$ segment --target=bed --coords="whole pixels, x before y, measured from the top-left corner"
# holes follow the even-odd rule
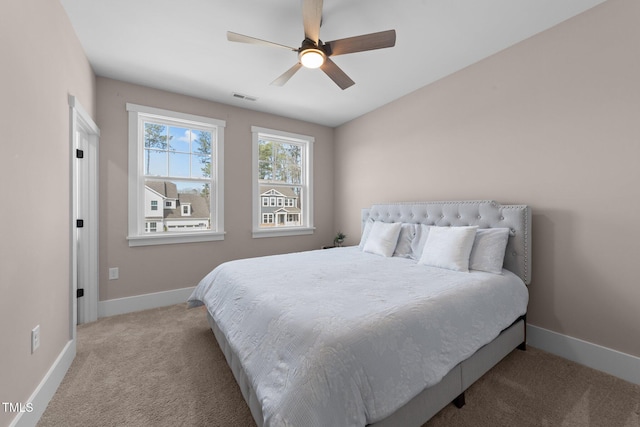
[[[356,246],[232,261],[216,267],[198,285],[189,299],[189,306],[206,305],[209,323],[258,426],[324,426],[329,425],[420,426],[450,402],[462,407],[466,389],[516,347],[524,350],[526,310],[531,267],[531,213],[527,205],[502,205],[493,201],[459,201],[377,204],[362,210],[362,240]],[[505,241],[497,250],[501,258],[496,261],[495,242]]]

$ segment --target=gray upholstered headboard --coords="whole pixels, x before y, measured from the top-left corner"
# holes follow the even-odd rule
[[[420,202],[375,204],[370,208],[362,209],[362,227],[370,217],[375,221],[414,223],[439,226],[460,226],[477,225],[481,228],[510,228],[511,230],[504,261],[504,268],[518,275],[526,284],[530,284],[531,278],[531,213],[528,205],[501,205],[494,201],[446,201],[444,202]]]

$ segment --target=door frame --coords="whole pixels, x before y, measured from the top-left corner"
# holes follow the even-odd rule
[[[97,320],[98,314],[98,281],[99,277],[98,256],[98,149],[100,131],[92,118],[73,95],[68,96],[70,111],[70,152],[71,172],[70,259],[70,273],[71,277],[69,313],[70,325],[69,333],[72,340],[76,338],[76,325]],[[84,284],[84,297],[77,299],[79,261],[83,272]],[[79,131],[87,134],[87,142],[85,147],[78,137]],[[84,224],[81,230],[77,227],[77,219],[82,219]],[[80,148],[84,152],[81,160],[77,156],[77,152]],[[81,305],[81,318],[78,318],[78,305]]]

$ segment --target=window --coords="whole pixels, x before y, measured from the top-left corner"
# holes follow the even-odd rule
[[[223,141],[225,122],[220,120],[132,104],[126,104],[129,115],[129,229],[128,241],[130,246],[222,240],[224,236],[223,191]],[[150,211],[146,211],[145,206],[150,206]]]
[[[254,178],[253,205],[253,237],[270,237],[313,233],[312,174],[313,137],[263,128],[253,126],[252,130],[253,136],[253,174]]]

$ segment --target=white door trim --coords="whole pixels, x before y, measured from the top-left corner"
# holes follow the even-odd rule
[[[71,174],[71,245],[71,260],[70,265],[72,282],[70,288],[70,337],[74,341],[76,333],[76,324],[94,321],[98,318],[98,177],[98,146],[100,131],[94,121],[74,96],[69,95],[70,116]],[[79,301],[76,297],[79,279],[83,281],[84,295]],[[77,229],[76,222],[79,218],[84,220],[84,225],[82,229]],[[83,159],[78,159],[76,153],[78,149],[83,150]],[[82,273],[83,278],[78,278],[78,270],[79,266]],[[88,138],[79,138],[80,133],[84,134]],[[78,200],[83,201],[80,207]],[[78,304],[82,305],[78,311]],[[82,314],[78,319],[78,312]]]

